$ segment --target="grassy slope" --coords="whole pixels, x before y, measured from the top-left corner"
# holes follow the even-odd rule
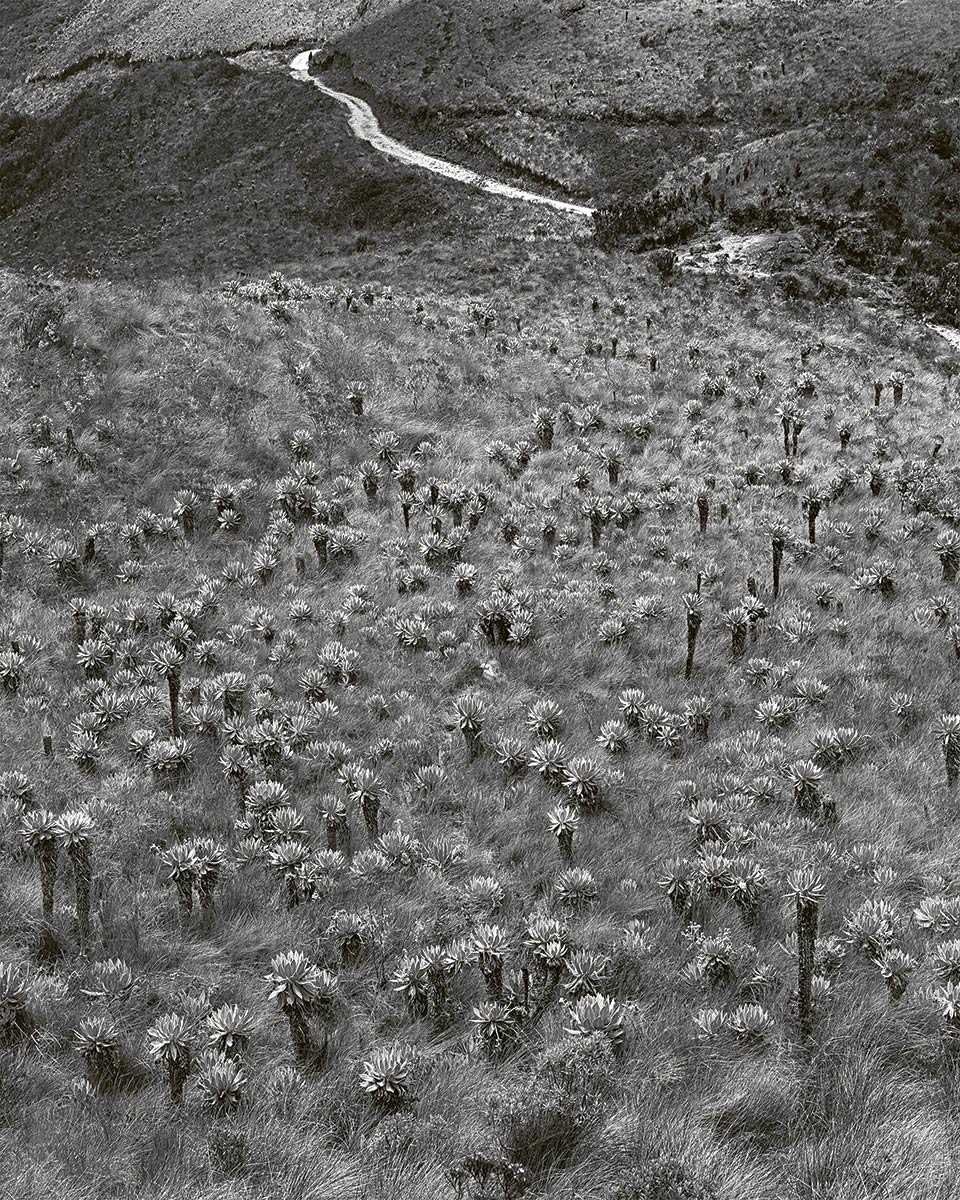
[[[921,896],[952,891],[956,832],[930,722],[960,704],[953,651],[927,603],[956,612],[955,587],[941,583],[932,541],[941,521],[902,510],[891,480],[902,463],[928,455],[931,431],[944,432],[942,488],[954,500],[956,364],[908,332],[841,313],[803,315],[765,293],[681,280],[663,289],[626,260],[518,244],[491,255],[482,297],[503,296],[493,335],[479,339],[467,301],[404,297],[346,308],[336,288],[274,317],[252,302],[164,286],[3,282],[3,508],[27,524],[5,549],[3,638],[26,650],[19,688],[0,703],[6,766],[25,772],[39,801],[55,810],[89,802],[95,815],[95,960],[122,956],[139,982],[117,1017],[124,1057],[123,1086],[84,1104],[69,1099],[82,1065],[70,1040],[79,1020],[104,1008],[88,995],[92,968],[76,957],[69,871],[62,865],[54,938],[63,958],[39,970],[36,869],[17,847],[17,804],[7,801],[1,826],[5,864],[0,956],[27,969],[36,1039],[2,1048],[2,1171],[20,1196],[300,1195],[453,1196],[443,1169],[471,1152],[524,1165],[531,1196],[862,1199],[865,1177],[876,1197],[947,1200],[955,1174],[955,1101],[933,1006],[921,993],[931,980],[933,940],[909,919]],[[465,847],[460,864],[339,878],[319,900],[286,911],[272,871],[235,863],[234,797],[216,762],[224,731],[192,732],[215,672],[236,669],[248,679],[247,711],[294,712],[302,673],[332,640],[358,652],[354,685],[332,687],[315,738],[255,774],[284,779],[313,847],[325,844],[316,797],[343,789],[323,747],[338,742],[382,779],[382,827],[396,821],[421,845],[442,833]],[[602,988],[628,1006],[626,1043],[614,1064],[564,1044],[565,1009],[555,999],[503,1060],[468,1052],[468,1015],[484,993],[476,966],[454,979],[452,1023],[441,1036],[411,1016],[387,982],[403,951],[466,934],[485,918],[508,930],[507,979],[514,978],[525,915],[547,905],[567,923],[571,942],[610,957]],[[122,620],[131,603],[148,615],[145,630],[105,629],[133,668],[166,639],[150,606],[170,590],[199,637],[218,642],[217,667],[184,666],[188,765],[178,776],[156,776],[126,748],[134,729],[167,733],[165,693],[110,664],[106,689],[120,697],[120,722],[102,731],[92,773],[70,762],[71,729],[96,696],[76,662],[67,600],[78,595]],[[677,784],[685,778],[721,803],[738,852],[761,863],[769,882],[752,925],[729,903],[705,893],[696,916],[710,934],[730,930],[734,978],[714,989],[682,973],[696,955],[657,885],[671,856],[699,857]],[[209,990],[209,1003],[240,1002],[254,1014],[245,1106],[234,1120],[210,1118],[191,1088],[183,1115],[168,1115],[162,1079],[142,1049],[145,1027]],[[607,776],[600,808],[584,813],[574,852],[599,889],[594,904],[567,910],[552,892],[559,865],[544,813],[561,797],[531,774],[508,777],[491,749],[502,733],[534,746],[524,720],[530,702],[547,696],[561,705],[566,753],[596,758]],[[483,490],[490,504],[461,554],[479,569],[474,593],[457,594],[448,562],[429,569],[424,590],[399,592],[396,581],[421,559],[429,513],[417,506],[406,536],[392,479],[368,502],[355,480],[375,434],[393,430],[419,475]],[[282,1101],[275,1069],[292,1062],[285,1025],[267,1001],[262,977],[276,951],[299,946],[341,978],[325,1056]],[[348,523],[366,536],[354,559],[318,572],[304,522],[276,525],[274,481],[292,471],[289,434],[313,424],[321,493],[342,475]],[[809,1063],[793,1043],[787,871],[809,861],[823,872],[821,992]],[[231,846],[213,917],[179,930],[174,899],[148,847],[202,833]],[[685,730],[673,755],[634,732],[624,753],[608,757],[594,740],[628,685],[674,714],[695,694],[709,698],[714,713],[706,743]],[[855,725],[869,740],[857,761],[823,780],[837,804],[838,824],[799,820],[780,767],[811,754],[811,736],[829,725]],[[865,897],[889,904],[895,941],[921,961],[904,1001],[890,1006],[878,970],[843,932]],[[735,1007],[757,962],[769,963],[772,1031],[758,1048],[699,1041],[693,1019],[703,1007]],[[358,1091],[357,1068],[375,1047],[398,1041],[416,1052],[410,1104],[385,1120]],[[491,649],[474,630],[479,604],[499,583],[526,591],[534,626],[529,644]],[[200,495],[196,532],[131,547],[117,533],[122,522],[170,512],[176,487]],[[732,663],[720,613],[738,603],[751,572],[772,610],[744,658]],[[783,477],[777,404],[803,370],[816,381],[793,475]],[[532,437],[534,406],[556,413],[556,443],[517,474],[488,459],[491,443]],[[468,690],[485,697],[484,753],[471,763],[449,722],[452,700]],[[849,468],[854,482],[821,515],[818,550],[806,552],[800,495]],[[623,529],[608,525],[595,554],[581,506],[590,496],[635,497],[639,515]],[[761,700],[796,694],[798,680],[823,680],[827,692],[776,732],[755,719]],[[79,582],[58,583],[43,551],[102,524]],[[704,619],[694,680],[683,683],[684,593],[704,574]],[[780,602],[769,600],[767,520],[778,513],[793,532]],[[371,916],[366,950],[345,965],[329,924],[343,908]],[[242,487],[238,529],[218,532],[210,489],[224,479]],[[907,378],[905,403],[874,410],[868,381],[899,366]],[[861,567],[892,559],[895,594],[886,601],[854,589]],[[228,1183],[207,1150],[245,1138],[245,1161]],[[693,499],[707,473],[718,481],[707,535],[697,534]],[[584,337],[619,335],[618,359],[581,356]],[[881,433],[886,487],[873,497],[863,481]],[[407,650],[397,638],[397,617],[422,620],[425,646]],[[265,583],[241,571],[267,543],[278,564]],[[563,550],[545,548],[539,530],[552,494]],[[651,425],[647,445],[631,451],[619,424],[643,416]],[[505,898],[493,909],[476,900],[475,876],[499,880]],[[54,771],[39,752],[38,709],[54,724]],[[593,453],[619,446],[625,463],[612,486]],[[627,640],[603,645],[600,624],[616,613],[628,619]],[[562,417],[594,402],[603,426],[579,431]],[[343,395],[353,379],[368,385],[364,416],[354,419]],[[636,615],[638,597],[662,597],[665,617],[651,625]],[[888,701],[893,691],[910,692],[914,716],[898,724]],[[415,769],[431,762],[442,768],[438,791],[419,788]],[[214,608],[190,616],[202,580],[215,581]],[[32,427],[45,414],[53,426],[50,450],[38,453]],[[773,664],[765,682],[750,682],[747,657]],[[829,585],[844,612],[814,602],[816,585]],[[365,844],[358,805],[349,804],[355,851]],[[723,399],[704,399],[703,378],[726,380]],[[773,798],[751,799],[753,781],[772,775]],[[254,630],[265,610],[278,626],[270,643]],[[863,536],[871,511],[879,510],[879,541]],[[292,623],[292,600],[309,604],[310,620]],[[849,450],[838,455],[837,427],[852,426]],[[638,947],[623,932],[633,918],[646,932]],[[659,352],[655,375],[640,353],[648,343]],[[583,494],[570,481],[581,466],[591,481]],[[511,546],[501,532],[508,517],[520,528]],[[756,397],[752,376],[762,364],[768,381]],[[83,459],[68,451],[69,424]]]
[[[563,222],[435,186],[370,159],[308,90],[216,64],[152,67],[97,81],[59,112],[4,124],[2,258],[67,273],[226,274],[296,261],[310,277],[393,284],[398,300],[344,306],[343,291],[322,292],[278,320],[258,305],[185,285],[3,280],[0,335],[0,508],[28,522],[4,549],[0,651],[16,640],[27,656],[20,689],[0,692],[1,767],[26,773],[37,801],[57,811],[87,802],[95,815],[95,960],[122,956],[138,983],[117,1017],[125,1064],[119,1084],[86,1101],[73,1088],[84,1068],[72,1040],[79,1019],[106,1010],[76,945],[70,869],[62,860],[51,964],[40,928],[36,865],[22,853],[8,779],[0,819],[0,956],[29,973],[34,1037],[0,1044],[0,1188],[28,1197],[322,1196],[453,1200],[445,1168],[472,1155],[523,1165],[531,1196],[618,1200],[864,1200],[950,1200],[956,1185],[956,1101],[950,1032],[923,990],[935,981],[936,941],[909,916],[923,896],[955,893],[956,825],[931,724],[960,705],[951,626],[958,616],[954,585],[942,582],[933,542],[945,521],[901,505],[893,476],[943,435],[935,488],[955,506],[957,362],[904,327],[849,312],[793,309],[757,286],[681,276],[663,287],[632,256],[597,254]],[[457,94],[502,116],[463,112],[458,122],[516,161],[569,182],[589,172],[626,191],[653,181],[664,166],[802,122],[802,149],[776,157],[767,178],[800,157],[805,195],[850,157],[845,124],[827,118],[855,98],[873,112],[950,86],[952,66],[933,38],[955,19],[943,5],[818,6],[769,18],[786,46],[813,22],[847,44],[847,58],[817,49],[818,77],[795,48],[783,82],[746,81],[738,64],[776,49],[756,20],[757,47],[743,43],[740,8],[644,6],[654,46],[621,36],[621,12],[469,9],[454,28],[426,7],[368,14],[378,38],[346,42],[354,69],[411,114]],[[297,713],[300,675],[333,640],[359,653],[356,683],[334,687],[311,744],[254,773],[285,780],[313,848],[326,844],[317,798],[333,790],[348,800],[354,850],[366,844],[360,812],[332,765],[336,743],[383,780],[382,827],[398,820],[421,847],[441,832],[465,847],[458,865],[339,878],[319,900],[286,911],[275,872],[237,862],[234,789],[220,774],[214,674],[235,669],[247,677],[247,711]],[[403,954],[496,920],[508,932],[507,981],[514,986],[525,916],[546,906],[563,916],[572,942],[611,959],[601,988],[627,1006],[627,1040],[617,1060],[567,1044],[562,1004],[523,1022],[518,1050],[490,1060],[470,1044],[468,1018],[485,991],[476,965],[453,979],[454,1012],[443,1031],[412,1016],[388,983]],[[731,933],[734,979],[713,989],[687,969],[698,957],[658,886],[670,858],[701,859],[677,784],[686,778],[723,805],[733,853],[758,861],[769,880],[756,921],[707,891],[694,915],[709,934]],[[231,1001],[254,1014],[245,1105],[235,1119],[213,1119],[190,1086],[184,1113],[172,1116],[143,1035],[159,1014]],[[598,885],[597,901],[578,911],[558,903],[556,844],[544,817],[563,793],[500,768],[492,748],[502,734],[534,746],[525,714],[543,696],[562,706],[564,747],[608,772],[600,810],[583,814],[574,853]],[[392,478],[368,502],[356,480],[376,433],[393,430],[426,478],[482,489],[491,502],[462,553],[480,572],[474,593],[458,594],[444,562],[416,593],[397,585],[423,557],[430,514],[418,505],[406,535]],[[183,668],[189,765],[177,776],[156,774],[127,748],[134,730],[167,734],[166,693],[129,674],[166,640],[151,605],[171,590],[199,637],[218,642],[216,668]],[[273,953],[299,947],[341,979],[325,1055],[283,1099],[276,1067],[294,1065],[288,1035],[261,981]],[[288,436],[312,428],[322,491],[347,476],[347,521],[366,535],[353,561],[318,571],[305,522],[277,526],[273,484],[293,469]],[[810,861],[824,873],[819,996],[810,1060],[795,1045],[787,872]],[[120,721],[101,730],[96,768],[81,772],[67,753],[78,724],[98,706],[74,654],[69,599],[106,608]],[[182,929],[149,845],[207,833],[229,848],[215,915]],[[191,8],[202,20],[161,45],[148,22],[117,25],[113,45],[166,53],[295,36],[310,16],[289,9],[283,26],[246,25],[253,8]],[[624,753],[610,756],[595,741],[628,686],[674,715],[696,694],[714,708],[707,742],[684,729],[675,755],[633,732]],[[861,757],[824,779],[840,822],[801,821],[781,768],[811,755],[816,732],[840,724],[868,736]],[[888,902],[892,939],[919,963],[896,1006],[850,921],[866,897]],[[698,1037],[697,1013],[742,1004],[758,962],[773,968],[761,1000],[774,1024],[760,1047]],[[359,1092],[358,1067],[377,1046],[413,1047],[412,1102],[385,1118]],[[475,631],[479,603],[510,580],[534,615],[530,644],[491,649]],[[48,35],[65,11],[48,6],[32,25],[13,6],[12,75],[53,35],[57,62],[101,38],[77,24]],[[170,512],[180,487],[199,492],[198,531],[130,548],[120,525]],[[744,658],[732,662],[722,612],[738,604],[751,573],[772,610]],[[778,408],[803,370],[815,377],[798,461],[784,473]],[[556,412],[556,445],[518,472],[490,460],[491,445],[531,438],[536,405]],[[632,130],[593,120],[594,106],[631,102],[614,80],[640,68],[659,90]],[[469,690],[485,697],[485,752],[471,764],[450,721],[452,699]],[[581,504],[591,495],[635,498],[639,514],[624,530],[609,523],[595,554]],[[821,515],[817,551],[805,550],[801,498],[811,484],[840,483],[848,466],[854,481]],[[683,683],[684,593],[703,574],[705,610],[694,680]],[[46,552],[101,523],[79,582],[58,582]],[[793,532],[780,602],[769,600],[767,520],[779,514]],[[330,924],[343,908],[372,916],[368,948],[345,964]],[[800,696],[811,678],[829,690],[775,731],[756,719],[760,701]],[[520,51],[577,88],[570,122],[536,72],[507,70]],[[220,531],[210,492],[223,479],[242,486],[240,527]],[[862,567],[892,562],[894,597],[884,600],[855,586]],[[902,369],[906,401],[873,409],[871,380]],[[696,534],[695,498],[708,474],[717,480],[706,537]],[[344,395],[353,379],[367,382],[366,415],[354,421]],[[552,152],[536,162],[518,142],[549,126]],[[714,125],[668,120],[671,104],[700,115],[721,99]],[[420,619],[426,646],[403,647],[396,618]],[[625,461],[613,486],[595,454],[612,443]],[[618,358],[582,356],[585,339],[616,337]],[[630,631],[620,644],[600,642],[601,623],[622,614]],[[553,495],[561,549],[551,553],[540,534]],[[475,876],[503,885],[500,907],[479,904]],[[217,1163],[232,1138],[246,1149],[232,1180]],[[649,418],[649,444],[632,448],[621,422]],[[473,303],[497,309],[493,335],[477,337]],[[272,578],[247,573],[265,545],[279,555]],[[54,770],[41,754],[39,712],[54,726]],[[204,579],[217,583],[214,609],[191,616]],[[729,199],[764,199],[752,180],[729,180]],[[664,618],[646,622],[634,602],[662,597]],[[595,402],[604,425],[577,431],[575,417]],[[696,83],[705,37],[713,65],[707,90]],[[876,455],[887,478],[878,497],[865,484]],[[38,450],[33,424],[51,418],[53,446]],[[417,783],[423,764],[442,768],[434,794]],[[584,64],[600,65],[599,97],[586,95]],[[913,715],[895,718],[892,693],[909,693]],[[745,663],[761,655],[774,665],[761,682]],[[895,171],[909,175],[912,147],[899,145]],[[705,378],[726,380],[723,398],[704,396]],[[310,604],[310,620],[293,622],[291,601]],[[146,629],[128,623],[131,604],[147,612]]]

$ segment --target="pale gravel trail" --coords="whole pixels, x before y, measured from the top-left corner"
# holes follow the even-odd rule
[[[294,58],[290,65],[290,76],[301,82],[310,84],[345,107],[349,115],[349,127],[356,137],[368,143],[385,156],[400,162],[461,183],[476,187],[483,191],[528,203],[535,203],[580,216],[591,217],[595,210],[591,207],[520,189],[481,175],[469,169],[423,153],[395,140],[384,133],[375,114],[363,100],[331,88],[309,73],[311,51],[305,51]]]

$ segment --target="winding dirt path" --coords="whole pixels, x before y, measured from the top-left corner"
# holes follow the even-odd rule
[[[520,189],[481,175],[465,167],[422,153],[384,134],[377,118],[367,103],[357,97],[335,90],[322,82],[309,71],[311,51],[305,51],[294,58],[290,65],[290,74],[296,80],[313,86],[345,107],[348,112],[349,127],[356,137],[366,142],[383,155],[405,164],[479,189],[486,192],[525,202],[538,204],[583,217],[591,217],[595,210],[591,207]]]
[[[538,204],[582,217],[591,217],[596,210],[592,207],[517,188],[484,176],[467,168],[416,150],[386,135],[370,106],[364,100],[331,88],[309,72],[312,50],[297,55],[290,64],[290,74],[297,81],[309,84],[347,108],[349,127],[356,137],[366,142],[383,155],[402,163],[487,192],[528,203]],[[925,329],[938,335],[960,353],[960,331],[939,324],[924,324]],[[744,239],[731,236],[725,242],[722,248],[726,256],[750,242],[762,241],[762,238]],[[709,273],[717,269],[716,255],[709,255],[695,268]],[[741,265],[739,273],[762,277],[764,272],[745,269]]]

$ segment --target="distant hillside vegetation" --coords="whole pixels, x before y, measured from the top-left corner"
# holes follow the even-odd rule
[[[499,150],[504,159],[569,186],[616,195],[646,188],[694,154],[725,151],[760,138],[868,112],[889,102],[960,92],[960,8],[943,1],[796,4],[793,0],[724,3],[656,2],[639,5],[616,0],[563,0],[540,4],[470,0],[453,8],[441,0],[414,0],[399,7],[375,2],[337,44],[354,76],[398,108],[417,117],[455,116],[475,143]]]
[[[205,53],[233,53],[251,47],[279,46],[336,34],[353,18],[356,6],[346,0],[329,0],[321,6],[305,0],[140,0],[4,0],[0,14],[0,74],[19,79],[27,73],[55,74],[97,56],[127,57],[137,61],[190,56]]]

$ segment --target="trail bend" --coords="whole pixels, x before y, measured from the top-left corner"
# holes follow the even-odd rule
[[[347,108],[349,128],[357,138],[366,142],[383,155],[401,163],[477,188],[485,192],[528,203],[537,204],[582,217],[591,217],[595,210],[591,207],[518,188],[482,175],[465,167],[424,153],[402,143],[384,133],[376,116],[366,101],[332,88],[310,73],[310,60],[313,52],[308,50],[296,56],[290,64],[290,75],[298,81],[310,85]]]

